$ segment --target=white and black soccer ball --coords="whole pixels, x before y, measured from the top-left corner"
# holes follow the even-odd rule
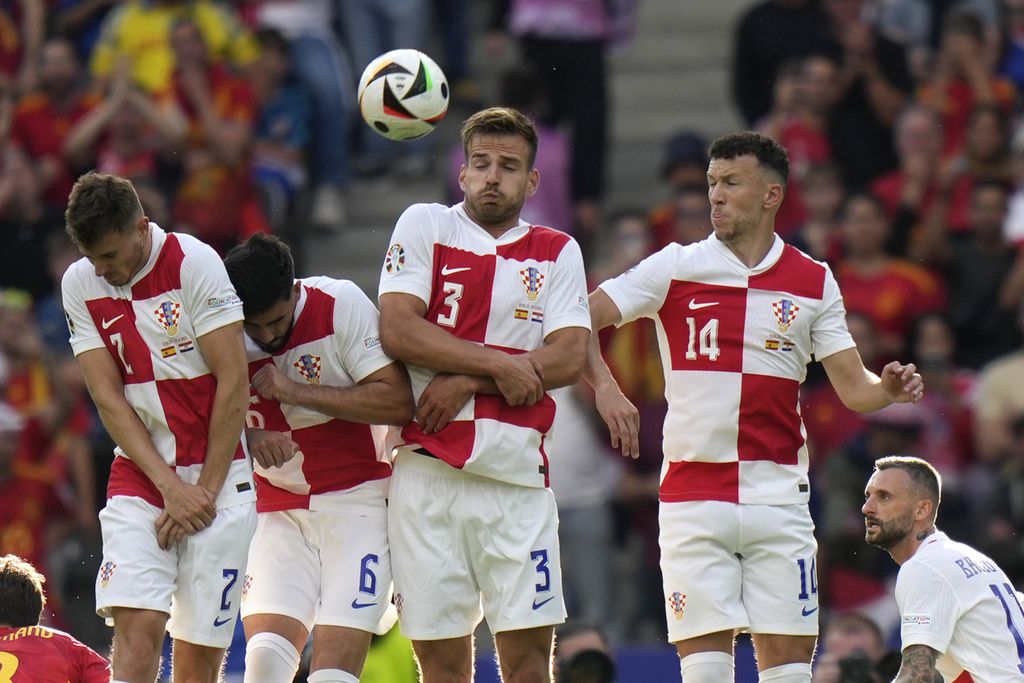
[[[372,60],[362,74],[358,88],[358,101],[362,117],[374,131],[386,138],[394,140],[411,140],[427,135],[446,114],[449,102],[449,87],[443,71],[429,56],[415,49],[396,49],[388,52]]]

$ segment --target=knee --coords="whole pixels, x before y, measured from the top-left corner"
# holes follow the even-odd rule
[[[112,651],[121,661],[134,662],[151,662],[156,660],[160,657],[162,650],[162,633],[156,636],[145,629],[128,629],[115,633]]]

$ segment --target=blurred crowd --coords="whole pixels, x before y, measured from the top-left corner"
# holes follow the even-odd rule
[[[541,192],[526,205],[524,219],[570,230],[584,245],[592,287],[671,242],[692,243],[709,235],[706,144],[721,131],[688,129],[684,114],[656,164],[666,195],[659,206],[608,206],[604,198],[608,142],[608,50],[627,45],[639,0],[594,1],[587,21],[559,22],[561,0],[495,0],[481,22],[469,0],[18,0],[0,3],[0,386],[0,550],[28,557],[50,577],[51,619],[103,649],[107,637],[91,614],[98,522],[112,446],[98,424],[67,344],[58,280],[78,254],[63,232],[63,210],[73,178],[91,168],[132,178],[149,218],[170,229],[192,232],[222,251],[255,231],[338,230],[346,224],[345,190],[354,179],[389,174],[422,178],[443,169],[447,198],[457,202],[460,148],[438,161],[432,141],[395,145],[359,124],[354,98],[359,66],[395,46],[429,49],[448,75],[455,104],[510,104],[535,116],[540,134]],[[871,624],[878,632],[877,663],[891,643],[897,613],[891,597],[896,565],[863,542],[862,491],[874,458],[895,452],[923,457],[940,469],[946,486],[940,523],[950,535],[984,550],[1024,587],[1024,256],[1024,0],[761,0],[744,11],[733,31],[732,94],[743,124],[778,138],[790,151],[791,177],[776,229],[784,239],[831,266],[843,291],[850,329],[867,366],[877,370],[893,359],[916,362],[929,388],[923,403],[861,415],[844,409],[817,365],[810,368],[801,401],[812,465],[812,508],[819,538],[818,589],[826,620]],[[658,566],[657,492],[665,402],[654,325],[642,320],[601,335],[605,356],[642,417],[641,458],[630,462],[611,454],[585,385],[560,391],[552,479],[561,512],[565,577],[571,614],[602,626],[614,643],[663,641],[664,608]],[[520,60],[498,80],[495,102],[484,102],[469,57],[472,40],[485,41],[490,56],[514,44]],[[841,681],[824,668],[815,680]]]

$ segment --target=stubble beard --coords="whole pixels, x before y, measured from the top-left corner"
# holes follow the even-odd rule
[[[869,518],[878,525],[877,530],[865,529],[865,541],[870,545],[889,551],[904,540],[912,533],[913,525],[913,518],[910,514],[884,522],[876,518]]]

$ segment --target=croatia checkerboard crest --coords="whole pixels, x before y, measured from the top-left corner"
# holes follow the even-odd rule
[[[411,140],[427,135],[446,114],[449,102],[449,87],[443,71],[428,55],[413,49],[396,49],[388,52],[371,61],[362,74],[358,87],[358,102],[363,119],[379,135],[394,140]]]

